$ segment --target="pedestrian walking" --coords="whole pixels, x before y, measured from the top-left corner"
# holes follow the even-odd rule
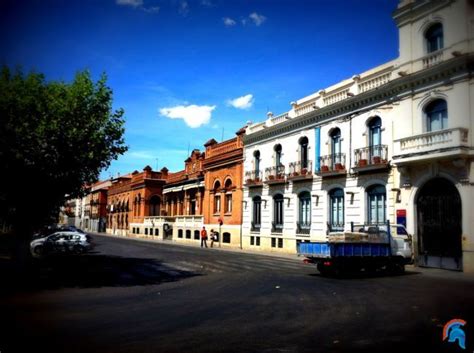
[[[213,248],[214,241],[217,241],[217,235],[216,233],[212,228],[210,232],[211,239],[211,243],[210,247]]]
[[[201,232],[201,247],[203,247],[207,248],[207,232],[204,226],[203,225]]]

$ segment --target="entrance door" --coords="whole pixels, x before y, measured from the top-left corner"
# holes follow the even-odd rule
[[[435,178],[426,183],[421,189],[417,198],[417,209],[418,223],[419,257],[418,262],[420,266],[433,267],[456,270],[462,270],[462,220],[461,199],[459,193],[453,183],[443,178]]]

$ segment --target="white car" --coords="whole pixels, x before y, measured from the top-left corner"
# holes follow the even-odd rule
[[[54,254],[67,253],[81,254],[92,249],[93,245],[91,238],[88,234],[82,233],[75,231],[59,231],[45,237],[34,240],[30,243],[30,250],[33,256],[38,257]]]

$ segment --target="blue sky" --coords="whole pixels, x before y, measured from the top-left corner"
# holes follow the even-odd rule
[[[182,169],[189,149],[200,148],[210,137],[219,140],[234,137],[234,133],[248,121],[263,121],[268,110],[277,115],[291,108],[289,103],[351,76],[398,57],[398,31],[390,15],[397,5],[397,0],[106,0],[2,0],[0,6],[0,25],[2,32],[0,63],[43,72],[47,78],[70,81],[78,70],[89,69],[96,80],[105,71],[114,94],[114,108],[124,107],[126,119],[126,142],[131,148],[100,175],[104,178],[142,169],[147,163],[153,168],[167,166],[172,172]]]

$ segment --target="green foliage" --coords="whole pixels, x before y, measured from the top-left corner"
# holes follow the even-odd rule
[[[42,74],[32,73],[25,75],[19,70],[12,72],[8,67],[2,67],[0,74],[0,165],[2,169],[2,181],[0,185],[0,219],[15,226],[24,226],[26,221],[28,225],[34,227],[45,221],[50,215],[56,213],[59,207],[64,201],[66,195],[75,196],[80,195],[83,185],[97,181],[100,171],[109,166],[111,161],[128,150],[123,138],[124,130],[123,110],[112,111],[112,91],[106,84],[105,74],[95,84],[91,79],[89,72],[79,72],[72,83],[46,81]]]

